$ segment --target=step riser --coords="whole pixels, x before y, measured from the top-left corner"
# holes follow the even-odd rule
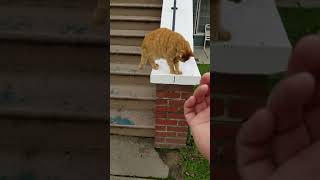
[[[140,22],[128,21],[124,21],[112,20],[110,24],[110,29],[128,30],[149,30],[151,31],[156,29],[160,27],[160,22]]]
[[[148,86],[150,84],[150,87],[152,87],[152,85],[150,83],[150,79],[149,76],[124,76],[114,75],[110,75],[110,83],[113,84],[120,84],[133,85],[141,85]]]
[[[102,61],[106,56],[104,48],[65,46],[47,46],[38,44],[7,43],[0,46],[2,54],[2,58],[0,62],[0,108],[32,108],[36,110],[63,112],[82,111],[105,112],[105,103],[101,100],[102,94],[92,92],[104,88],[104,73],[105,61]],[[93,62],[92,60],[98,60]]]
[[[113,109],[123,109],[140,110],[145,110],[152,111],[154,108],[154,101],[150,100],[151,101],[133,100],[117,99],[111,98],[110,101],[110,108]]]
[[[111,74],[124,75],[138,75],[149,76],[151,73],[151,66],[144,66],[146,67],[142,69],[138,69],[138,65],[134,64],[126,63],[127,64],[114,63],[110,63],[110,72]]]
[[[129,136],[146,137],[154,137],[155,130],[153,129],[141,129],[125,127],[115,127],[111,125],[110,132],[110,134],[118,135]]]
[[[136,64],[138,68],[138,64],[139,65],[141,58],[141,56],[137,55],[132,55],[116,54],[111,54],[110,57],[110,62],[112,63],[116,63],[127,64],[125,63],[132,64]]]
[[[66,72],[64,73],[78,72],[103,73],[103,67],[105,66],[105,62],[101,59],[105,59],[107,54],[105,52],[106,47],[89,47],[63,46],[59,45],[55,46],[47,46],[39,44],[31,45],[27,45],[20,43],[7,43],[0,45],[0,47],[2,54],[2,58],[0,62],[0,72],[32,72],[57,73]],[[93,59],[100,60],[93,63],[90,61]]]
[[[150,3],[155,4],[161,4],[162,6],[162,0],[112,0],[109,2],[114,3],[148,3],[146,4]]]
[[[110,116],[111,134],[125,135],[129,136],[133,136],[154,137],[154,100],[136,100],[120,99],[110,98]],[[111,124],[115,122],[116,120],[117,124]]]
[[[105,112],[105,102],[100,99],[104,96],[103,92],[99,93],[95,93],[99,89],[103,89],[105,85],[103,74],[94,76],[89,73],[75,74],[77,73],[55,73],[57,74],[50,73],[44,74],[46,73],[0,73],[0,95],[1,93],[0,102],[0,109],[19,108],[24,108],[33,109],[39,111],[62,112],[60,113],[69,112]]]
[[[116,37],[114,36],[110,38],[110,41],[111,45],[117,45],[134,46],[140,46],[142,45],[143,37]]]
[[[96,8],[97,4],[97,0],[89,1],[82,0],[78,1],[74,1],[56,0],[55,1],[49,0],[40,0],[42,1],[34,0],[17,0],[15,1],[0,1],[1,8],[2,7],[44,7],[59,8],[63,7],[68,8],[75,8],[80,9],[78,8],[85,9],[91,9]]]
[[[146,16],[157,17],[161,17],[161,8],[140,8],[132,7],[128,8],[120,7],[111,7],[110,14],[110,15],[125,16]]]
[[[55,120],[51,121],[35,120],[16,119],[16,120],[1,118],[0,120],[1,142],[0,140],[1,150],[5,147],[17,147],[21,150],[31,150],[31,148],[34,150],[44,151],[49,149],[62,150],[72,149],[75,150],[94,148],[105,149],[105,141],[107,137],[105,135],[105,128],[103,125],[103,120],[100,122],[70,122],[63,122]],[[21,160],[24,161],[25,157],[22,159],[23,156],[15,156],[17,157],[10,159],[13,160],[21,157]],[[2,151],[1,153],[2,157],[4,155]],[[1,166],[3,163],[1,160]],[[3,160],[3,157],[0,158]]]

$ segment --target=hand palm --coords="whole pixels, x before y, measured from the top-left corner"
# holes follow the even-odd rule
[[[210,158],[210,74],[208,73],[202,77],[200,85],[195,91],[193,96],[190,97],[185,103],[184,108],[184,112],[186,119],[188,123],[191,128],[193,137],[197,146],[202,154],[208,159]]]

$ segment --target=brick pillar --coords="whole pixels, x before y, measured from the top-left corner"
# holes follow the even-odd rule
[[[264,106],[266,102],[269,90],[267,76],[247,75],[215,74],[213,88],[213,130],[212,134],[214,143],[213,148],[214,154],[213,158],[214,170],[214,179],[227,179],[240,180],[236,165],[236,157],[235,140],[242,123],[249,117],[259,108]]]
[[[187,135],[188,131],[188,125],[185,119],[184,115],[183,106],[186,99],[190,97],[193,93],[193,86],[185,85],[178,85],[156,84],[156,96],[155,119],[155,148],[167,148],[171,149],[180,148],[186,146]]]

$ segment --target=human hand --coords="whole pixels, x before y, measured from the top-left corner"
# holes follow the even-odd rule
[[[320,78],[320,38],[315,36],[309,36],[300,41],[294,50],[288,68],[289,77],[281,82],[275,87],[268,100],[267,106],[254,114],[247,122],[245,122],[239,132],[237,140],[238,165],[240,174],[244,180],[311,180],[320,179]]]
[[[194,140],[200,152],[209,160],[210,158],[210,73],[205,73],[202,77],[200,84],[197,88],[192,96],[185,102],[184,107],[184,113],[187,121],[191,129]]]

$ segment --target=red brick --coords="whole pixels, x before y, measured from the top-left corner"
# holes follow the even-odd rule
[[[168,99],[173,98],[180,98],[180,94],[179,93],[169,92],[161,92],[157,91],[156,93],[156,97],[159,98],[170,98]]]
[[[155,107],[156,112],[167,112],[167,107],[165,106],[156,106],[156,109]]]
[[[185,138],[166,138],[166,142],[169,143],[181,144],[185,144],[187,139]]]
[[[187,121],[178,121],[178,126],[188,126],[188,125]]]
[[[261,98],[232,98],[229,100],[228,107],[229,116],[233,118],[240,118],[244,119],[249,117],[257,110],[265,105],[266,100]]]
[[[177,89],[178,87],[181,92],[185,92],[190,93],[191,92],[192,94],[193,90],[193,86],[181,86],[183,85],[179,86],[178,85]]]
[[[184,114],[174,113],[168,113],[168,117],[167,115],[168,118],[177,119],[185,119],[185,118]]]
[[[156,85],[156,90],[158,91],[169,92],[176,91],[181,92],[179,91],[184,92],[192,92],[193,90],[193,86],[188,86],[190,85],[186,86],[180,85],[175,85],[169,84],[171,85],[167,84],[169,85],[165,84],[160,84]]]
[[[166,126],[156,125],[155,128],[156,131],[166,131]]]
[[[168,126],[167,129],[167,131],[182,132],[188,132],[188,127],[180,127]]]
[[[158,118],[167,118],[167,114],[165,113],[159,113],[159,112],[155,114],[155,117]]]
[[[212,112],[214,117],[221,116],[225,115],[224,114],[224,100],[221,98],[214,97],[211,102],[213,102],[213,112]]]
[[[155,133],[155,137],[175,137],[176,136],[176,132],[166,132],[156,131]]]
[[[181,99],[187,100],[189,97],[193,95],[193,93],[187,93],[181,92]]]
[[[162,105],[167,105],[168,104],[168,100],[162,99],[156,99],[156,102],[155,102],[157,106]]]
[[[176,113],[178,112],[182,113],[183,111],[182,112],[183,108],[182,107],[170,106],[171,107],[163,106],[156,106],[155,110],[157,113],[166,112],[172,112]]]
[[[168,107],[167,108],[167,112],[181,112],[181,109],[183,108],[174,106],[170,106]]]
[[[161,137],[157,137],[157,135],[155,138],[155,142],[165,142],[166,141],[165,138]]]
[[[170,106],[183,107],[185,102],[185,100],[168,100],[168,102]]]
[[[247,96],[267,96],[268,94],[267,80],[267,76],[261,75],[260,76],[256,75],[236,75],[226,74],[216,73],[216,76],[214,81],[213,90],[214,93],[230,95]]]
[[[177,137],[187,137],[187,134],[189,133],[178,132],[177,135]]]
[[[156,125],[177,125],[177,121],[176,120],[172,120],[160,119],[156,119]]]

